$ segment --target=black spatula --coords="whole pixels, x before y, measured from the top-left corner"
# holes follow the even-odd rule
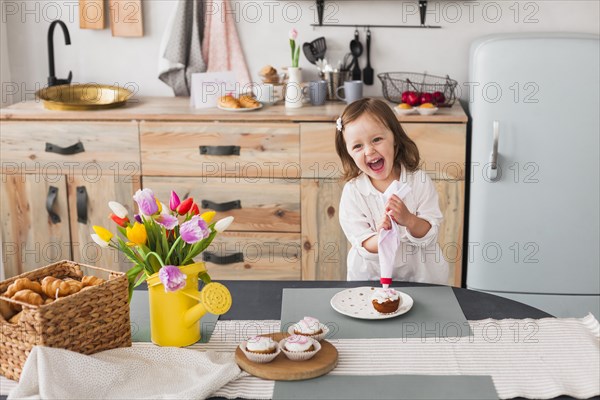
[[[366,48],[367,58],[367,62],[366,66],[363,71],[363,80],[366,85],[372,85],[374,82],[374,71],[370,63],[370,59],[371,37],[371,33],[369,28],[367,29]]]

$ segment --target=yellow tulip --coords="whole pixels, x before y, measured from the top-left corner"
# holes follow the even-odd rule
[[[147,233],[144,225],[137,222],[135,222],[133,226],[126,228],[126,235],[129,240],[133,243],[137,245],[141,245],[146,243],[147,239]]]
[[[157,213],[159,213],[159,215],[162,211],[162,203],[157,199],[155,199],[156,203],[157,203],[158,209]]]
[[[201,214],[200,218],[201,217],[208,225],[210,223],[216,214],[216,212],[214,211],[208,211]]]
[[[101,239],[105,242],[110,242],[110,241],[113,236],[113,235],[110,231],[105,228],[101,226],[94,225],[93,228],[94,231],[98,236]]]

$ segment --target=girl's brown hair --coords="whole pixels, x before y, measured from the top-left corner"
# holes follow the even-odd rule
[[[393,111],[386,103],[377,99],[365,98],[354,102],[347,106],[341,116],[341,130],[339,122],[337,124],[335,140],[336,151],[342,162],[343,170],[342,180],[347,181],[356,177],[362,172],[356,165],[347,150],[343,132],[346,125],[356,120],[364,114],[367,114],[387,128],[393,133],[395,150],[394,165],[404,167],[410,172],[417,170],[420,162],[419,152],[416,144],[410,139],[402,128]]]

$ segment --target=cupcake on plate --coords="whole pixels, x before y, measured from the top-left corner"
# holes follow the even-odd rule
[[[314,339],[303,335],[292,335],[278,342],[281,350],[290,360],[299,361],[304,361],[313,357],[321,348],[320,343]]]
[[[317,319],[313,317],[306,316],[301,320],[293,325],[287,330],[290,335],[298,335],[307,336],[319,341],[323,340],[329,332],[329,328],[323,324]]]
[[[400,306],[401,300],[399,293],[395,290],[390,288],[386,289],[380,289],[375,290],[371,298],[372,304],[376,311],[383,314],[387,314],[396,312]]]
[[[264,336],[255,336],[240,344],[240,348],[249,360],[258,363],[266,363],[275,359],[280,352],[280,348],[277,342],[275,342],[272,338]]]

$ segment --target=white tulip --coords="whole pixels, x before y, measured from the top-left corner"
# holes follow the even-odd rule
[[[111,210],[117,217],[121,218],[125,218],[128,214],[128,212],[126,208],[121,204],[117,202],[113,201],[109,201],[108,205]]]
[[[228,229],[232,222],[233,222],[234,218],[233,216],[229,216],[229,217],[224,218],[216,222],[214,227],[217,232],[223,232],[227,229]]]
[[[91,236],[94,242],[103,248],[107,248],[109,245],[109,243],[105,241],[98,235],[94,233],[95,234],[91,234]]]

